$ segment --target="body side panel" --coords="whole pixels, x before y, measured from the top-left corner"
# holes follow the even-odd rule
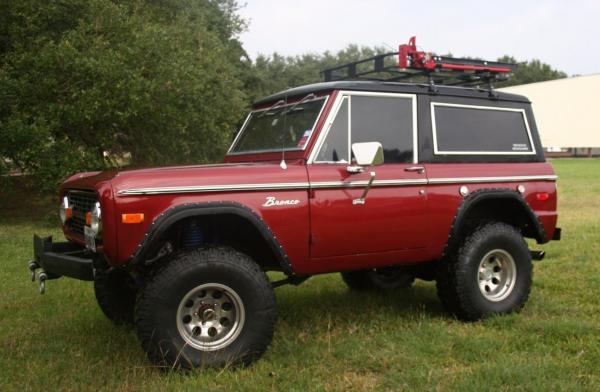
[[[437,259],[441,257],[449,236],[457,212],[464,199],[459,192],[461,186],[467,186],[469,193],[487,189],[508,189],[516,191],[521,184],[525,189],[522,196],[542,223],[547,236],[552,236],[556,223],[556,186],[553,168],[547,163],[513,163],[499,164],[481,163],[461,164],[457,163],[435,164],[425,164],[429,180],[428,191],[428,219],[432,222],[429,234],[429,242],[428,251],[430,259]],[[537,193],[548,193],[548,199],[544,201],[537,200]]]

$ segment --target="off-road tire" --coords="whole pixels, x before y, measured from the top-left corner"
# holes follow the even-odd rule
[[[128,272],[120,269],[113,268],[108,270],[96,270],[94,276],[94,290],[96,298],[100,308],[107,318],[118,325],[132,325],[134,321],[134,310],[136,299],[136,287],[131,277]]]
[[[499,222],[491,222],[474,229],[466,238],[455,254],[447,257],[440,265],[436,281],[438,296],[445,308],[458,318],[465,321],[476,321],[492,314],[505,314],[518,311],[523,307],[528,298],[531,288],[533,271],[529,249],[521,234],[513,227],[507,224]],[[498,284],[499,294],[503,294],[492,300],[488,299],[486,295],[491,297],[493,293],[483,294],[489,289],[484,280],[490,278],[485,276],[484,259],[489,255],[492,260],[495,253],[507,255],[506,260],[512,259],[514,267],[513,278],[505,281],[514,281],[514,283]],[[497,273],[505,273],[512,268],[500,268]],[[503,288],[512,285],[512,289]]]
[[[386,267],[379,269],[371,269],[354,271],[342,272],[341,275],[343,280],[350,289],[358,291],[367,290],[374,290],[387,291],[410,288],[415,279],[414,275],[405,267]]]
[[[246,365],[258,358],[264,353],[271,341],[277,316],[276,302],[272,287],[266,275],[250,257],[233,249],[224,247],[214,247],[197,249],[176,254],[172,259],[150,275],[144,288],[140,291],[135,310],[135,321],[138,338],[149,359],[158,366],[189,369],[205,366],[214,367]],[[212,339],[201,335],[206,334],[205,321],[200,320],[198,314],[208,310],[202,306],[207,306],[202,298],[207,295],[203,287],[224,287],[221,297],[229,295],[240,300],[240,307],[233,306],[234,316],[244,313],[244,320],[238,328],[224,347],[206,348],[185,330],[191,326],[198,329],[197,339]],[[182,322],[180,311],[184,305],[192,310],[199,309],[193,316]],[[221,309],[225,310],[225,304],[221,303]],[[200,290],[201,294],[197,295],[195,290]],[[213,309],[218,309],[218,305],[214,305]],[[200,327],[193,326],[200,322]],[[191,302],[185,298],[192,298]]]

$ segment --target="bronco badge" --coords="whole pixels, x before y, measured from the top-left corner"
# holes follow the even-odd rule
[[[267,196],[264,204],[261,205],[264,207],[278,206],[291,205],[298,205],[301,201],[296,199],[282,200],[277,200],[276,197],[271,196]]]

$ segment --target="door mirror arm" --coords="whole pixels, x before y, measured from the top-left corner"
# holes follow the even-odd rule
[[[360,198],[356,199],[353,200],[353,205],[364,205],[366,201],[366,197],[371,187],[374,180],[375,180],[376,174],[375,172],[370,172],[370,178]]]
[[[367,142],[365,143],[356,143],[352,144],[352,152],[354,156],[353,164],[346,168],[347,172],[352,174],[365,172],[364,166],[372,166],[384,164],[383,146],[378,142]],[[376,175],[374,171],[371,171],[369,180],[360,198],[355,199],[352,201],[353,205],[364,205],[365,203],[366,197],[375,179]]]

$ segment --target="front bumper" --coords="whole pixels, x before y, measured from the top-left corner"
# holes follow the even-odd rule
[[[45,279],[56,279],[62,276],[70,277],[81,280],[90,281],[94,279],[94,256],[82,246],[71,242],[64,242],[52,243],[52,237],[41,238],[35,234],[33,238],[34,256],[34,260],[29,263],[29,268],[32,272],[32,278],[35,279],[35,269],[41,268],[40,281]]]

